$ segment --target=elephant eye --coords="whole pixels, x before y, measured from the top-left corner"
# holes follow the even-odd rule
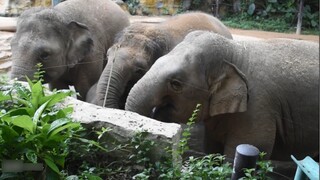
[[[141,68],[137,68],[135,71],[136,74],[143,75],[145,72],[145,70]]]
[[[182,83],[180,81],[176,80],[171,80],[170,83],[171,88],[175,91],[177,92],[181,92],[182,90]]]
[[[42,52],[39,56],[39,58],[43,61],[49,60],[48,59],[50,55],[48,52]]]

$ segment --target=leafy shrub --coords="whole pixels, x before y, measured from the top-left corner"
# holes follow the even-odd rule
[[[283,24],[284,28],[289,25],[291,27],[295,27],[297,22],[298,6],[298,1],[294,0],[269,0],[265,1],[257,0],[247,2],[243,2],[242,6],[246,15],[253,16],[255,20],[264,19],[269,19],[270,21],[275,20],[281,19]],[[315,2],[304,1],[303,22],[302,26],[305,28],[309,28],[318,29],[319,27],[318,19],[319,17],[319,13],[318,8],[310,8],[314,5],[319,5]],[[264,24],[267,25],[267,23]]]
[[[125,3],[127,3],[129,11],[131,15],[135,15],[137,14],[137,10],[139,9],[140,4],[140,0],[129,0]]]
[[[18,83],[15,83],[11,86],[3,87],[0,92],[0,105],[1,109],[0,116],[0,159],[17,160],[23,160],[24,162],[35,163],[41,163],[45,164],[45,170],[46,176],[55,177],[59,177],[60,171],[64,166],[65,159],[68,154],[66,141],[72,136],[73,132],[77,130],[80,126],[80,124],[71,121],[69,115],[72,111],[71,107],[60,109],[56,107],[56,103],[62,101],[65,97],[70,95],[73,92],[58,90],[49,95],[45,95],[45,90],[41,82],[41,71],[36,75],[39,81],[33,82],[28,79],[29,88],[26,87]],[[25,176],[22,174],[15,174],[16,177]]]

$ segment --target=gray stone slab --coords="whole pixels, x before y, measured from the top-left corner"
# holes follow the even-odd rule
[[[181,131],[181,127],[179,124],[171,123],[165,123],[149,118],[140,115],[136,113],[131,112],[117,109],[105,108],[81,101],[74,98],[68,97],[62,105],[63,107],[72,106],[74,110],[72,116],[75,121],[80,122],[97,128],[106,127],[113,129],[110,133],[117,141],[122,142],[126,142],[132,138],[134,134],[140,131],[145,131],[149,133],[147,138],[154,141],[156,145],[152,152],[153,160],[158,160],[161,156],[166,154],[166,148],[168,147],[174,150],[176,149],[180,139]],[[174,157],[175,159],[180,160],[180,157]]]

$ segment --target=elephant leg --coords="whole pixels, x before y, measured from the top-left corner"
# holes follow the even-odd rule
[[[276,123],[274,122],[266,121],[264,124],[264,121],[259,121],[257,116],[257,118],[253,120],[257,120],[256,122],[252,122],[249,124],[240,123],[240,124],[237,123],[232,125],[232,123],[230,124],[233,128],[230,127],[229,130],[224,146],[224,154],[228,156],[229,157],[234,158],[235,154],[236,148],[239,144],[250,144],[255,146],[261,151],[259,152],[263,152],[267,153],[265,157],[266,159],[270,159],[273,149],[275,143],[276,133]],[[245,118],[244,121],[249,121],[249,119]]]
[[[270,173],[270,177],[272,177],[272,179],[282,179],[286,178],[289,179],[293,179],[297,166],[293,161],[276,161],[272,160],[270,165],[274,167],[274,169],[272,173]]]
[[[195,123],[192,127],[190,131],[190,140],[189,138],[188,143],[189,149],[184,153],[184,157],[194,156],[195,157],[200,157],[205,155],[205,140],[204,142],[205,136],[205,131],[204,124],[202,123]],[[185,124],[181,124],[183,129],[187,127]]]

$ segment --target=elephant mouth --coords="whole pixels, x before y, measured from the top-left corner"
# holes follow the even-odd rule
[[[158,120],[162,122],[175,122],[172,118],[173,115],[176,110],[175,106],[171,103],[164,103],[166,104],[161,104],[163,105],[153,107],[150,117],[154,119]]]

